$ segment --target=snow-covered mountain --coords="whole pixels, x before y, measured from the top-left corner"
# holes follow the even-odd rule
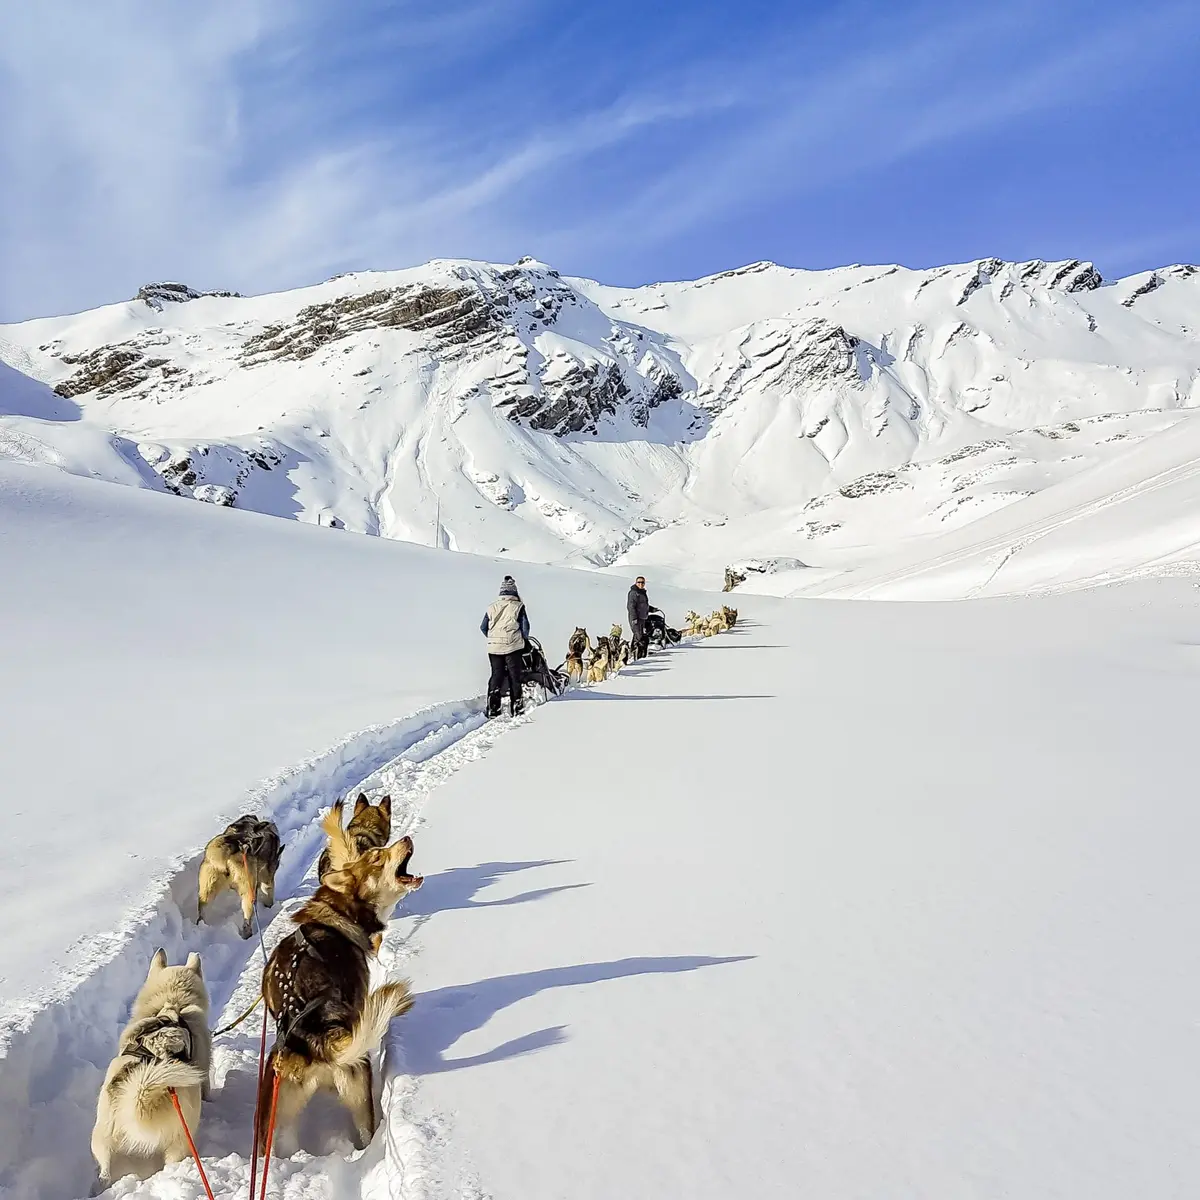
[[[1113,468],[1139,442],[1192,420],[1200,399],[1200,270],[1179,265],[1107,283],[1089,262],[978,262],[929,270],[859,266],[812,272],[761,263],[701,280],[625,289],[564,277],[545,264],[525,258],[513,266],[440,260],[412,270],[344,275],[310,288],[259,297],[200,292],[181,284],[147,285],[133,300],[81,314],[0,326],[0,456],[300,520],[426,543],[469,551],[571,565],[656,564],[705,582],[719,579],[725,564],[753,557],[843,570],[868,565],[1003,509],[1012,517],[1035,496],[1089,470]]]

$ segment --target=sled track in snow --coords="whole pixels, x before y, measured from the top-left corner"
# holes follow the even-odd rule
[[[89,1143],[96,1097],[119,1032],[155,948],[163,946],[173,964],[195,949],[201,954],[211,1002],[210,1025],[215,1028],[239,1014],[257,994],[262,966],[257,937],[244,942],[236,932],[235,898],[228,892],[213,904],[209,924],[195,924],[196,878],[202,851],[176,861],[153,883],[119,929],[74,950],[56,989],[0,1012],[0,1193],[12,1200],[55,1200],[87,1196],[95,1178]],[[375,798],[389,790],[393,798],[393,837],[417,828],[425,797],[466,763],[481,757],[506,730],[530,719],[485,723],[482,697],[430,707],[401,720],[355,733],[329,751],[253,789],[236,811],[214,823],[214,833],[238,812],[255,811],[276,821],[285,847],[277,878],[277,907],[260,911],[268,952],[291,928],[288,918],[315,886],[315,861],[323,842],[318,819],[337,798],[359,788]],[[273,1165],[271,1196],[314,1196],[315,1176],[326,1175],[337,1195],[423,1195],[431,1151],[445,1140],[439,1128],[413,1123],[407,1115],[414,1085],[395,1071],[398,1028],[385,1048],[383,1114],[379,1134],[365,1151],[348,1159],[348,1126],[335,1119],[336,1134],[326,1147],[316,1147],[302,1134],[301,1147],[311,1152]],[[245,1195],[248,1185],[248,1153],[261,1018],[256,1015],[216,1043],[213,1098],[206,1106],[197,1142],[217,1196]],[[113,1194],[189,1199],[204,1195],[193,1163],[177,1164],[132,1190],[118,1183]],[[393,931],[380,957],[381,973],[396,974],[412,951]],[[329,1159],[310,1154],[340,1150]],[[420,868],[420,843],[413,866]]]

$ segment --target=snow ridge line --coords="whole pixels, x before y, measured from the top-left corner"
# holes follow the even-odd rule
[[[210,988],[211,1016],[226,1005],[227,980],[237,980],[258,953],[257,940],[242,941],[227,921],[196,925],[196,878],[202,847],[173,858],[145,890],[115,932],[97,936],[67,953],[82,952],[56,985],[11,1005],[0,1017],[0,1193],[17,1200],[86,1195],[93,1180],[88,1143],[96,1095],[133,995],[143,981],[150,955],[161,945],[174,963],[193,950],[200,952]],[[277,878],[278,895],[288,897],[301,883],[318,851],[317,815],[341,795],[411,752],[418,759],[434,756],[484,723],[482,696],[429,706],[399,719],[354,732],[329,749],[255,785],[236,808],[214,820],[214,833],[240,812],[253,811],[277,821],[285,847]]]

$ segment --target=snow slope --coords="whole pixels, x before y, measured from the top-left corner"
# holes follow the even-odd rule
[[[8,584],[0,601],[0,749],[7,799],[0,822],[0,909],[6,925],[0,944],[0,1191],[17,1198],[85,1195],[91,1168],[86,1144],[95,1095],[121,1021],[155,945],[203,950],[218,1008],[246,970],[250,949],[227,924],[197,931],[192,921],[198,851],[226,822],[247,809],[271,813],[287,841],[281,896],[298,886],[317,850],[314,821],[338,795],[386,768],[402,780],[409,821],[419,813],[417,777],[437,781],[489,744],[479,693],[488,668],[477,624],[505,569],[500,563],[285,522],[77,478],[40,466],[0,464],[0,553]],[[514,569],[529,603],[533,630],[557,663],[577,621],[598,630],[623,617],[627,579],[518,564]],[[661,590],[654,598],[683,612],[693,597]]]
[[[1200,695],[1200,600],[1193,586],[1167,583],[1033,601],[940,605],[789,603],[763,610],[760,621],[549,709],[450,781],[431,808],[422,850],[431,881],[419,899],[421,1001],[399,1035],[407,1066],[421,1077],[419,1112],[457,1111],[454,1135],[490,1195],[521,1200],[755,1196],[1185,1197],[1200,1183],[1192,1098],[1200,1056],[1194,955],[1200,887],[1192,861],[1200,820],[1192,798],[1191,717]],[[564,766],[585,746],[621,747],[619,769]]]
[[[17,583],[0,599],[5,783],[0,1036],[0,1191],[19,1200],[83,1197],[91,1184],[87,1141],[97,1089],[116,1034],[153,948],[202,951],[217,1021],[235,1017],[255,994],[261,958],[219,911],[201,928],[191,922],[197,850],[224,820],[248,807],[273,814],[286,840],[277,912],[264,914],[269,949],[312,884],[319,813],[355,788],[395,797],[396,832],[414,830],[425,883],[386,936],[379,973],[411,977],[420,996],[383,1051],[381,1132],[363,1154],[351,1154],[337,1107],[318,1104],[273,1169],[272,1195],[348,1197],[775,1195],[1185,1196],[1200,1182],[1189,1100],[1200,1057],[1193,1011],[1196,884],[1189,726],[1200,688],[1200,599],[1187,581],[1159,581],[1057,597],[931,606],[738,597],[741,619],[731,634],[674,650],[513,722],[481,723],[478,617],[502,570],[498,563],[202,506],[31,466],[0,466],[0,553]],[[218,1195],[245,1195],[257,1028],[251,1021],[221,1040],[198,1142]],[[624,578],[519,565],[535,628],[555,646],[578,620],[599,628],[621,613]],[[112,1195],[194,1200],[202,1194],[191,1163],[141,1183],[118,1182]],[[706,597],[655,592],[671,613]]]
[[[130,302],[0,329],[0,455],[304,521],[479,553],[581,566],[646,564],[711,586],[737,558],[794,558],[824,570],[854,572],[909,546],[1004,511],[1015,522],[1043,491],[1111,462],[1144,439],[1192,421],[1200,393],[1200,271],[1179,265],[1106,283],[1089,263],[986,260],[928,270],[856,266],[814,273],[761,263],[702,280],[623,289],[562,276],[529,258],[514,266],[441,260],[405,271],[359,273],[292,292],[245,298],[151,286]]]
[[[348,734],[380,725],[385,730],[433,703],[464,704],[481,693],[488,667],[478,623],[506,568],[503,564],[182,503],[161,496],[75,479],[41,468],[0,465],[0,555],[8,584],[0,596],[0,670],[5,681],[0,747],[8,796],[0,845],[0,909],[18,907],[27,883],[20,865],[50,852],[69,877],[77,904],[58,906],[35,926],[11,929],[0,943],[0,1004],[41,986],[62,968],[55,960],[79,937],[112,927],[148,885],[152,892],[181,850],[190,854],[215,832],[214,824],[241,811],[249,789],[327,751]],[[533,631],[557,664],[576,622],[600,630],[623,618],[628,579],[518,565],[514,569],[528,602]],[[658,598],[683,612],[688,597],[664,591]],[[44,818],[47,799],[58,816]]]

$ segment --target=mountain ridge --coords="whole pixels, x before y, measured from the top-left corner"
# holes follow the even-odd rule
[[[443,259],[400,271],[346,273],[301,289],[243,297],[170,283],[146,284],[133,299],[84,313],[0,326],[0,455],[186,496],[366,533],[593,568],[636,560],[719,577],[734,558],[793,558],[840,571],[1020,501],[1188,417],[1200,399],[1200,272],[1183,263],[1108,281],[1086,260],[1008,262],[994,257],[920,271],[891,264],[808,271],[763,261],[695,280],[621,288],[563,274],[529,257],[510,265]]]

